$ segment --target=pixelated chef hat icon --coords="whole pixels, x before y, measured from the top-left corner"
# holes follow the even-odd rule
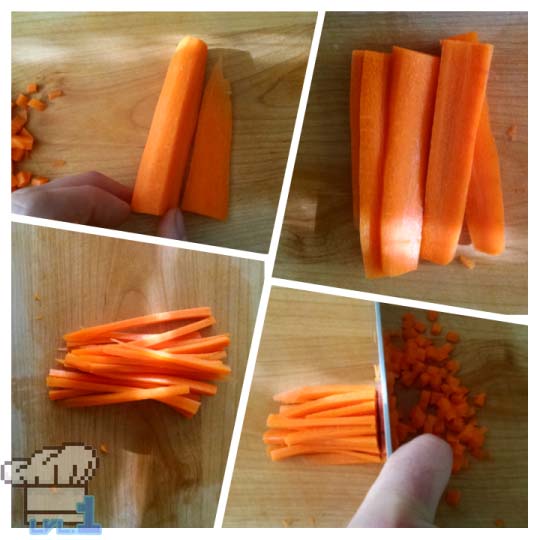
[[[18,458],[1,465],[1,477],[4,482],[17,486],[25,487],[36,486],[85,486],[95,473],[99,463],[96,450],[90,446],[80,443],[65,443],[60,446],[45,447],[37,451],[29,458]]]

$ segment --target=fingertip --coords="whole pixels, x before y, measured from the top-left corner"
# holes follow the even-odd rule
[[[157,233],[159,237],[179,240],[186,240],[187,238],[183,215],[179,208],[172,208],[165,213],[159,224]]]

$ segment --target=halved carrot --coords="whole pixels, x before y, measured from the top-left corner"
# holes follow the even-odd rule
[[[223,77],[222,60],[215,64],[206,85],[202,99],[187,180],[181,204],[182,210],[206,216],[220,220],[226,220],[228,215],[229,201],[229,185],[232,131],[232,111],[230,82]]]
[[[52,389],[48,391],[48,395],[49,399],[53,401],[71,398],[80,396],[93,394],[94,392],[90,390],[61,389]]]
[[[351,168],[353,211],[353,220],[355,229],[359,229],[359,158],[360,138],[359,134],[360,102],[361,85],[364,51],[360,50],[353,50],[351,60],[349,101],[350,121],[351,157]]]
[[[361,246],[363,258],[364,272],[367,278],[375,278],[384,276],[381,258],[381,238],[380,233],[384,162],[384,155],[387,131],[388,99],[390,89],[391,55],[384,53],[365,51],[364,55],[361,84],[359,128],[360,139],[359,162],[359,222]]]
[[[29,93],[34,93],[38,91],[38,85],[34,82],[30,83],[27,86],[26,92]]]
[[[313,399],[317,399],[335,394],[355,392],[363,392],[368,400],[374,396],[374,389],[371,385],[335,384],[321,385],[305,386],[297,388],[274,395],[273,399],[284,404],[291,404],[304,403]]]
[[[26,171],[20,171],[16,173],[17,183],[17,188],[21,188],[25,187],[30,184],[31,178],[32,178],[32,174],[30,172]]]
[[[12,118],[11,123],[11,134],[14,135],[18,134],[23,127],[24,127],[27,121],[27,119],[22,116],[18,114],[17,114]]]
[[[226,347],[230,344],[230,335],[220,335],[196,339],[184,341],[186,342],[164,349],[168,352],[173,353],[198,353],[218,351]]]
[[[443,40],[428,168],[421,253],[423,259],[439,264],[447,264],[453,260],[462,227],[474,155],[474,147],[484,100],[493,47],[487,44],[478,44],[459,41]]]
[[[389,101],[383,177],[383,195],[381,203],[381,235],[380,239],[382,268],[385,275],[396,276],[415,270],[418,264],[422,234],[423,214],[425,185],[439,67],[439,58],[426,54],[398,47],[392,47],[391,88]]]
[[[132,210],[136,212],[158,215],[163,215],[167,210],[178,206],[185,171],[188,160],[189,153],[197,122],[204,81],[207,53],[207,46],[202,40],[188,36],[180,41],[170,63],[154,113],[147,139],[138,170],[132,201]]]

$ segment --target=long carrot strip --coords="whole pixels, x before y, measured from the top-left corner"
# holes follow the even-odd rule
[[[136,212],[158,215],[163,215],[167,210],[178,206],[185,171],[192,141],[196,127],[203,87],[207,54],[207,45],[201,40],[188,36],[181,40],[170,63],[156,107],[138,171],[132,201],[132,210]]]
[[[313,454],[322,454],[333,453],[350,456],[352,451],[342,449],[329,446],[305,445],[295,445],[286,447],[275,449],[270,452],[271,457],[273,461],[277,461],[300,455]],[[381,462],[378,453],[374,454],[369,452],[365,452],[362,448],[357,448],[354,457],[366,457],[366,462]],[[376,460],[373,459],[375,456]]]
[[[359,122],[360,112],[360,100],[361,86],[364,51],[360,50],[353,50],[351,60],[349,101],[350,121],[351,157],[351,170],[354,228],[359,229],[359,160],[360,138]]]
[[[323,410],[306,415],[309,418],[340,417],[360,415],[374,415],[376,411],[375,401],[368,401],[359,403],[347,406]]]
[[[373,387],[368,385],[336,384],[328,385],[304,386],[280,393],[273,396],[273,400],[285,404],[291,404],[304,403],[313,399],[317,399],[335,394],[355,392],[364,392],[367,399],[372,399],[375,391]]]
[[[382,268],[385,275],[396,276],[415,270],[418,265],[422,233],[424,194],[439,65],[439,59],[434,56],[394,46],[392,53],[391,88],[388,110],[388,123],[386,141],[386,154],[384,162],[383,191],[381,217],[381,252]]]
[[[351,453],[346,455],[342,453],[331,453],[327,454],[310,455],[305,457],[307,461],[315,465],[346,465],[370,463],[382,463],[382,458],[379,456],[373,456],[369,457],[365,454],[361,454]]]
[[[423,232],[421,248],[421,258],[439,264],[448,264],[454,257],[462,227],[473,162],[475,141],[482,109],[485,98],[485,92],[493,48],[491,45],[448,40],[443,40],[442,50],[427,177]]]
[[[274,445],[284,445],[286,444],[284,440],[285,436],[292,432],[290,430],[276,429],[269,429],[263,433],[263,442],[267,444]]]
[[[199,116],[187,181],[181,204],[182,210],[206,216],[220,220],[226,220],[228,215],[229,199],[229,185],[232,131],[232,115],[231,90],[229,81],[224,78],[221,61],[218,61],[212,70],[204,91]]]
[[[56,377],[48,376],[46,380],[47,386],[51,388],[60,388],[80,390],[89,390],[97,392],[118,392],[133,389],[133,387],[126,386],[91,382],[61,377]]]
[[[373,417],[348,417],[326,418],[290,418],[275,414],[270,414],[267,419],[267,425],[269,428],[288,429],[298,429],[314,427],[361,426],[375,428],[375,421]]]
[[[53,389],[48,391],[48,395],[49,399],[54,401],[59,400],[75,397],[92,394],[95,392],[88,390],[63,389]]]
[[[292,432],[284,437],[286,445],[301,444],[324,440],[332,440],[333,438],[354,437],[376,435],[376,429],[375,422],[371,426],[335,426],[314,428],[296,431]]]
[[[67,399],[59,402],[64,406],[69,407],[76,407],[97,406],[152,399],[159,399],[188,393],[190,388],[186,385],[171,386],[146,389],[134,389],[108,394],[85,396]]]
[[[391,56],[387,54],[369,51],[365,51],[364,55],[361,86],[359,127],[360,139],[359,162],[359,216],[360,238],[363,259],[364,271],[367,278],[375,278],[384,276],[381,260],[380,218],[382,198],[384,157],[385,153],[388,100],[390,85],[390,78]]]
[[[218,351],[230,345],[230,339],[229,335],[217,335],[219,336],[214,336],[190,340],[178,345],[166,348],[165,350],[170,353],[201,353]]]
[[[201,404],[200,402],[186,396],[173,396],[169,397],[165,397],[160,399],[160,401],[167,404],[172,406],[176,409],[184,412],[191,416],[196,414],[200,408]]]
[[[211,309],[208,307],[195,308],[178,310],[151,314],[113,322],[85,328],[63,335],[64,340],[68,342],[74,342],[86,340],[110,332],[122,331],[133,328],[160,323],[199,318],[211,317]]]
[[[362,391],[343,394],[339,394],[328,396],[302,404],[298,404],[287,409],[280,414],[284,417],[296,418],[304,416],[312,413],[359,403],[360,402],[367,402],[369,406],[368,410],[374,407],[375,392],[374,388],[372,394],[366,398],[366,392]]]

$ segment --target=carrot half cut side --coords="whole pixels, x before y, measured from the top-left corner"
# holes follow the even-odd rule
[[[202,40],[189,36],[180,41],[170,63],[154,113],[146,143],[138,169],[132,201],[132,211],[161,216],[168,210],[178,206],[191,145],[196,127],[204,81],[207,53],[207,46]]]
[[[483,105],[493,49],[491,45],[448,40],[443,40],[427,176],[421,254],[421,258],[438,264],[447,264],[453,260],[462,228],[472,170],[476,138]]]
[[[353,50],[351,59],[349,104],[350,116],[351,162],[352,195],[353,203],[353,219],[355,228],[359,229],[359,159],[360,135],[359,131],[360,101],[361,86],[364,51],[360,50]]]
[[[384,276],[381,258],[381,239],[380,232],[384,160],[387,130],[388,100],[390,90],[391,54],[365,51],[363,61],[359,114],[359,135],[360,139],[359,160],[359,219],[360,239],[365,277],[375,278]]]
[[[232,110],[230,82],[223,77],[222,62],[218,61],[212,70],[204,91],[194,142],[192,156],[184,193],[182,199],[182,210],[210,217],[219,220],[226,220],[228,215],[229,201],[229,185],[232,131]]]
[[[382,268],[385,275],[396,276],[415,270],[418,265],[422,235],[425,184],[428,161],[439,66],[439,59],[434,56],[394,46],[392,53],[391,79],[392,83],[388,109],[388,122],[384,168],[383,192],[381,216],[381,252]]]

